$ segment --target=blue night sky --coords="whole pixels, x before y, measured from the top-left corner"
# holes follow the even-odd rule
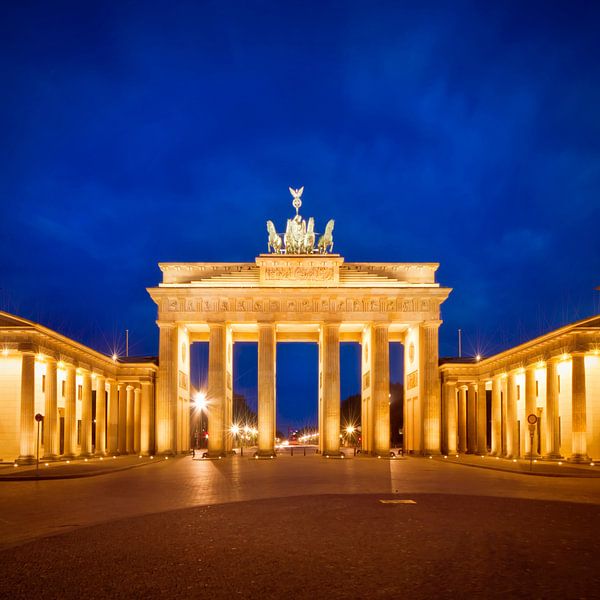
[[[335,217],[335,248],[349,261],[440,261],[439,281],[455,290],[442,308],[441,355],[456,354],[457,328],[462,328],[465,354],[491,353],[600,310],[596,286],[600,285],[600,65],[599,6],[591,2],[394,2],[30,2],[3,2],[0,23],[0,308],[34,320],[105,352],[124,345],[124,329],[131,330],[131,353],[157,354],[156,308],[144,289],[159,282],[158,261],[250,261],[266,248],[266,218],[281,226],[293,211],[287,187],[305,185],[303,216],[314,216],[318,226]],[[278,397],[281,425],[308,422],[316,412],[316,347],[287,345],[278,349]],[[256,347],[237,347],[236,389],[255,399]],[[358,391],[357,347],[342,348],[343,396]],[[196,348],[197,378],[205,376],[206,350]],[[399,378],[400,349],[392,352],[392,376]]]

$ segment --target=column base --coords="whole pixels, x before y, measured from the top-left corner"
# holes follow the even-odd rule
[[[36,458],[32,455],[27,455],[23,456],[19,456],[14,462],[20,465],[28,465],[35,464],[36,462]]]
[[[60,456],[60,460],[64,461],[69,460],[74,460],[78,457],[74,454],[64,454]]]
[[[60,460],[59,456],[55,454],[50,454],[48,455],[44,455],[40,460],[40,461],[47,462],[54,462]]]
[[[590,457],[586,454],[573,454],[573,455],[568,458],[567,457],[567,462],[572,463],[587,463],[591,461]]]
[[[551,454],[544,455],[541,459],[548,461],[553,461],[564,460],[564,457],[558,453],[549,453]]]
[[[87,452],[85,453],[81,453],[76,457],[80,459],[92,458],[97,455],[91,452]]]

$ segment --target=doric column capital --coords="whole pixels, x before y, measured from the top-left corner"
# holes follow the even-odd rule
[[[443,321],[441,320],[429,320],[421,323],[421,327],[435,329],[439,328]]]

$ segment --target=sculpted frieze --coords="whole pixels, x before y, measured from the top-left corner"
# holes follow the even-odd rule
[[[395,313],[424,313],[437,311],[438,307],[436,300],[431,298],[402,298],[386,297],[340,298],[280,298],[221,298],[213,297],[200,299],[180,297],[169,297],[162,302],[162,311],[196,313],[194,312],[215,313],[240,312],[270,313],[287,312],[310,313],[320,312],[327,313],[378,313],[382,312]]]

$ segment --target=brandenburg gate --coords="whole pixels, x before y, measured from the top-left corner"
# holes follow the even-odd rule
[[[288,220],[285,234],[278,234],[271,220],[267,222],[269,252],[248,263],[160,263],[164,281],[148,291],[158,308],[159,344],[159,365],[156,411],[156,451],[166,455],[188,451],[190,436],[190,345],[195,342],[209,342],[208,389],[208,457],[224,457],[231,448],[233,384],[233,343],[244,341],[258,342],[258,457],[275,457],[276,411],[276,345],[280,342],[314,342],[319,344],[319,388],[318,393],[319,445],[323,456],[340,456],[340,342],[348,341],[361,343],[362,451],[377,456],[389,456],[390,446],[389,390],[389,342],[404,343],[404,424],[405,451],[420,453],[440,453],[441,405],[438,363],[438,330],[440,323],[440,306],[452,290],[440,286],[435,279],[438,263],[348,263],[333,251],[333,219],[328,224],[322,236],[316,234],[312,217],[307,222],[299,215],[302,191],[290,189],[297,215]]]

